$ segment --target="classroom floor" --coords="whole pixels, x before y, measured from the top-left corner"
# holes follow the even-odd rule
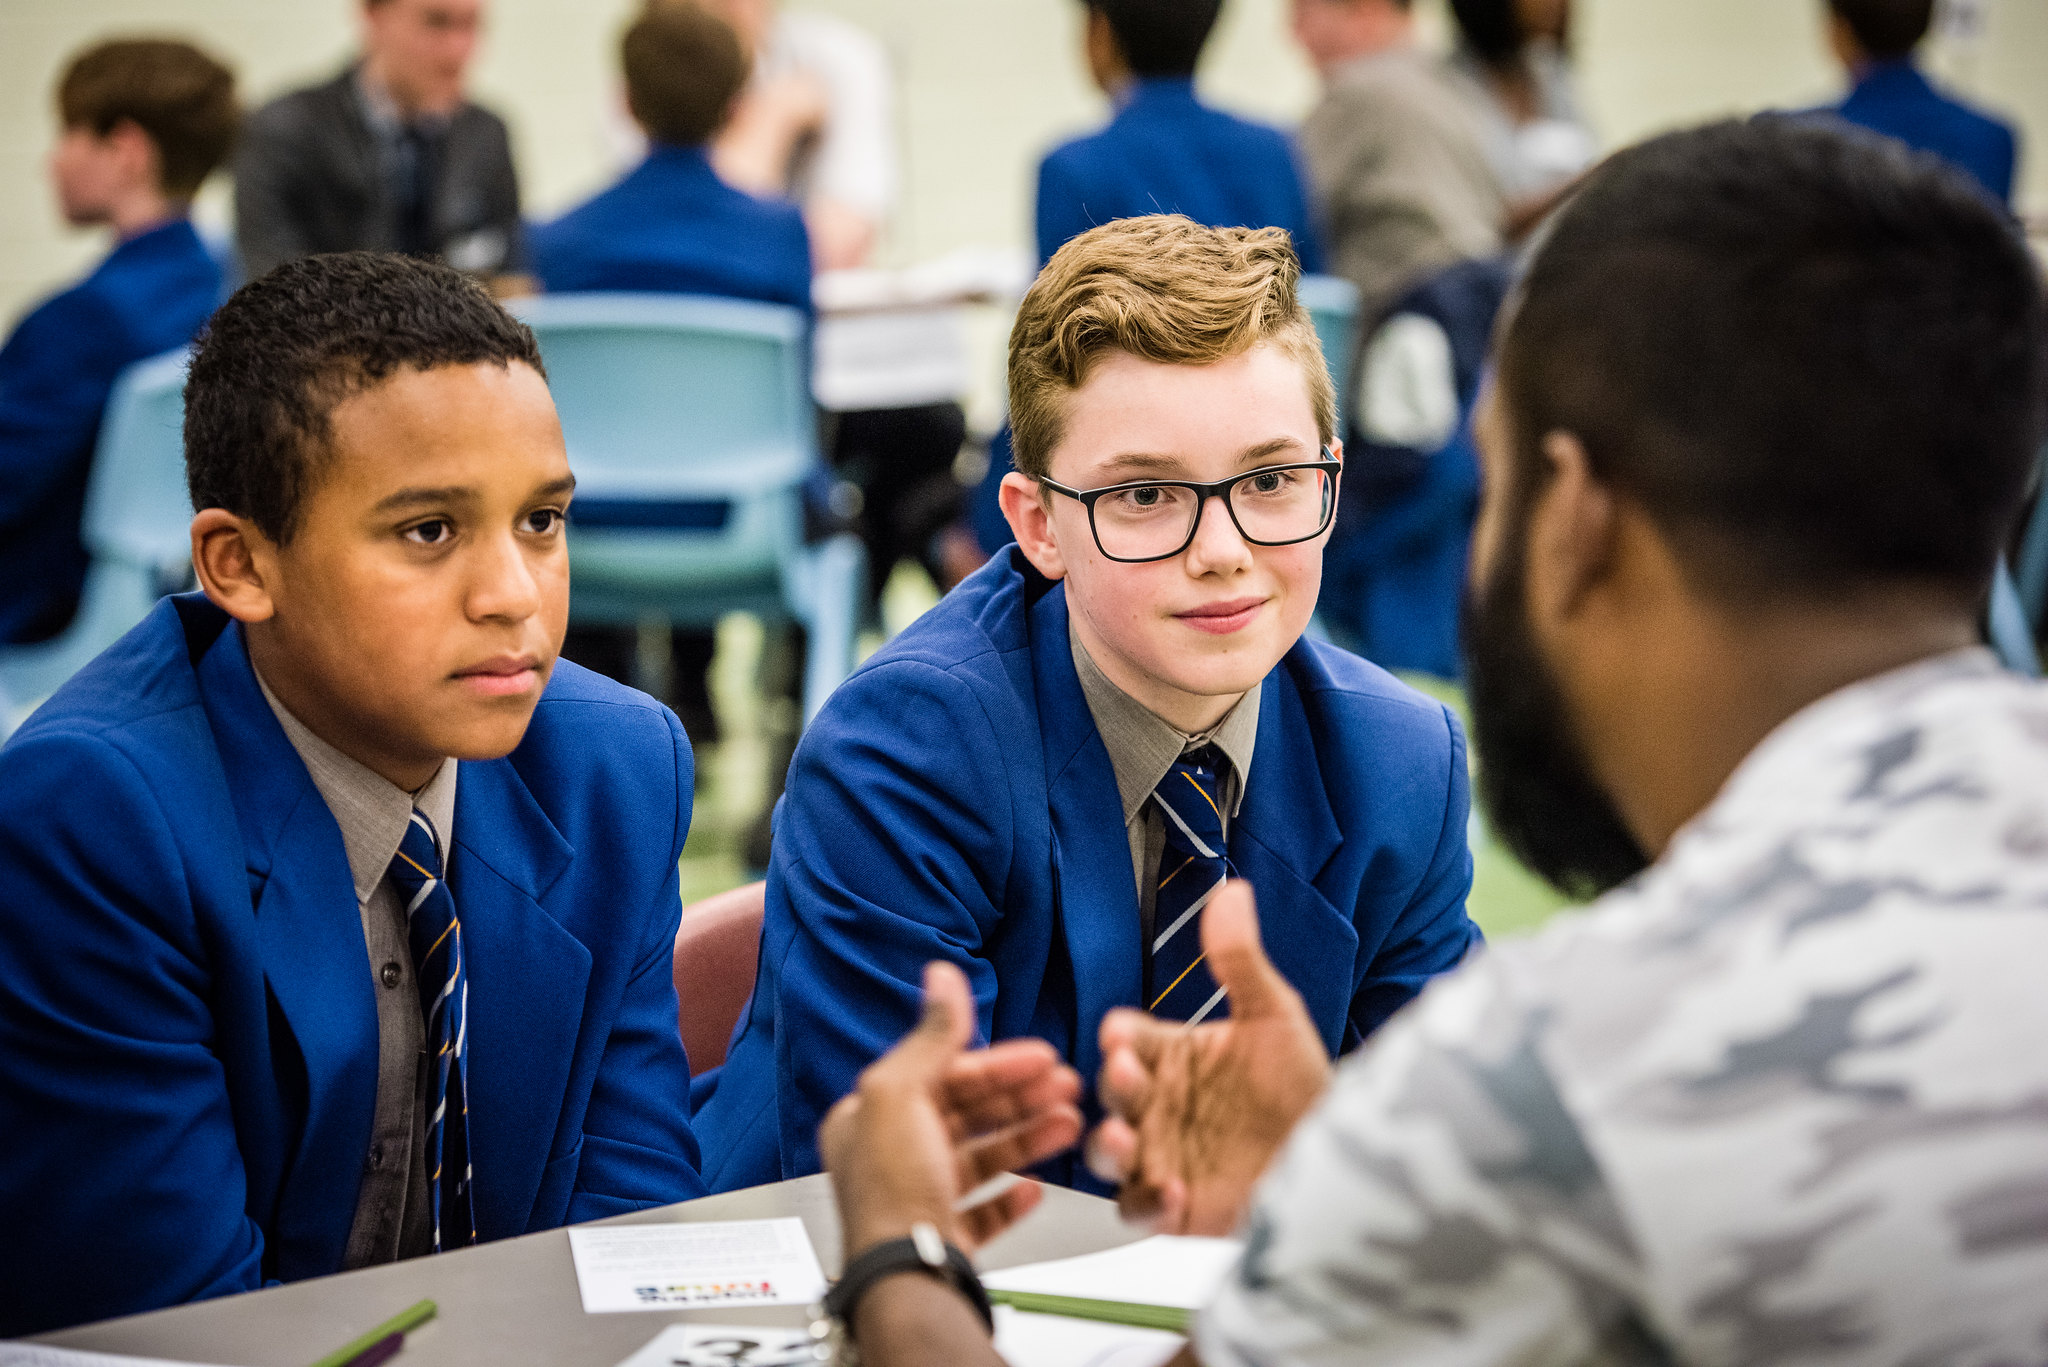
[[[735,887],[759,875],[746,867],[743,854],[748,829],[764,799],[766,750],[761,701],[756,679],[763,634],[757,619],[736,614],[720,623],[711,686],[724,740],[697,756],[702,770],[691,831],[680,865],[682,897],[686,903]],[[1528,932],[1562,907],[1564,900],[1519,864],[1474,820],[1475,879],[1467,908],[1489,938]],[[883,597],[883,619],[890,632],[900,630],[938,600],[933,584],[923,572],[905,563],[892,575]],[[1456,686],[1429,679],[1411,681],[1464,714],[1463,698]],[[863,641],[865,654],[880,646],[880,636]]]

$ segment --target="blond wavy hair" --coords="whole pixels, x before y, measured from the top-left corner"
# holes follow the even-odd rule
[[[1063,438],[1066,397],[1083,385],[1097,359],[1114,350],[1159,363],[1200,365],[1235,357],[1262,343],[1273,345],[1302,367],[1321,443],[1329,447],[1336,439],[1336,395],[1312,321],[1296,296],[1301,269],[1287,233],[1281,229],[1208,228],[1176,214],[1116,220],[1073,238],[1052,257],[1022,302],[1009,341],[1008,383],[1016,469],[1034,478],[1048,474],[1050,456]]]

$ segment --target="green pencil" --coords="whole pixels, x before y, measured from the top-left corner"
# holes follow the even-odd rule
[[[343,1367],[362,1352],[391,1334],[408,1332],[436,1315],[438,1306],[431,1300],[423,1300],[313,1363],[310,1367]]]
[[[1064,1296],[990,1288],[987,1293],[991,1302],[1008,1305],[1016,1310],[1181,1333],[1188,1331],[1191,1311],[1175,1307]]]

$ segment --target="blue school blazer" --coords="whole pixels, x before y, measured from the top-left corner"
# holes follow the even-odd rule
[[[724,1067],[699,1079],[697,1126],[709,1185],[721,1191],[818,1170],[815,1130],[826,1109],[918,1018],[923,964],[938,957],[961,965],[978,1001],[981,1038],[1044,1037],[1092,1083],[1100,1065],[1098,1025],[1110,1007],[1140,1004],[1142,966],[1139,912],[1119,791],[1073,667],[1063,587],[1039,577],[1013,545],[870,660],[831,698],[799,745],[777,821],[757,984]],[[1255,886],[1267,950],[1304,1000],[1332,1054],[1356,1044],[1435,975],[1456,965],[1480,936],[1463,909],[1471,878],[1465,744],[1451,713],[1362,660],[1304,639],[1265,678],[1253,765],[1228,847],[1235,869]],[[1101,1189],[1071,1155],[1043,1170],[1052,1181]]]
[[[373,981],[340,829],[260,693],[239,628],[198,594],[170,600],[65,686],[0,751],[0,1231],[0,1338],[340,1270],[370,1136],[379,1055]],[[489,1240],[701,1195],[670,961],[679,912],[676,862],[691,814],[692,758],[680,726],[651,699],[561,662],[520,747],[504,760],[462,763],[448,878],[464,920],[469,979],[470,1128],[479,1234]]]

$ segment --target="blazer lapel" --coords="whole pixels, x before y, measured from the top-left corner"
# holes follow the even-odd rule
[[[490,1239],[526,1232],[543,1169],[561,1135],[564,1097],[583,1026],[592,955],[541,903],[573,859],[574,851],[539,806],[508,759],[461,765],[448,883],[462,924],[469,991],[468,1056],[470,1135],[479,1234]]]
[[[305,1115],[281,1115],[280,1133],[298,1136],[297,1147],[274,1177],[280,1191],[266,1262],[301,1267],[339,1266],[352,1220],[359,1173],[371,1130],[377,1079],[378,1029],[366,945],[340,829],[259,690],[239,627],[231,627],[208,650],[199,667],[201,691],[242,831],[263,973],[304,1065]],[[264,1188],[262,1167],[282,1156],[248,1153],[253,1189]]]
[[[1055,588],[1031,608],[1032,657],[1050,809],[1057,911],[1073,971],[1076,1030],[1069,1061],[1091,1085],[1102,1064],[1096,1022],[1115,1005],[1137,1005],[1142,985],[1140,920],[1122,806],[1108,753],[1097,732],[1073,665],[1063,588]]]
[[[1270,959],[1299,991],[1333,1055],[1341,1043],[1353,992],[1352,972],[1332,970],[1355,963],[1359,937],[1350,917],[1328,900],[1314,882],[1343,841],[1322,780],[1320,764],[1298,687],[1284,661],[1267,676],[1261,696],[1259,731],[1242,807],[1230,834],[1229,852],[1237,873],[1251,883],[1258,900],[1262,940]]]

